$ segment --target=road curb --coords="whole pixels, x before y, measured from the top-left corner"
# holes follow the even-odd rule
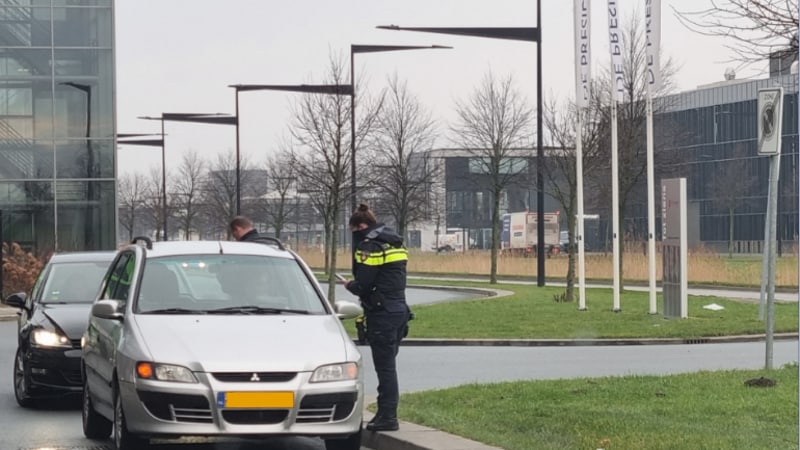
[[[612,346],[635,345],[686,345],[747,342],[765,341],[766,337],[765,333],[756,335],[744,335],[686,338],[650,338],[646,339],[638,338],[603,339],[469,339],[407,338],[402,341],[400,345],[409,346],[491,346],[504,347],[587,346]],[[798,333],[777,333],[772,337],[776,340],[798,340]]]
[[[373,432],[363,429],[361,446],[371,449],[412,450],[503,450],[501,449],[438,430],[413,423],[400,421],[400,430],[391,432]],[[364,414],[364,421],[372,419],[373,414],[365,409]]]

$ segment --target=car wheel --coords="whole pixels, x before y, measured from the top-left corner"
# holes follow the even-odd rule
[[[33,400],[29,395],[29,389],[30,383],[25,369],[24,358],[24,354],[22,349],[18,347],[14,361],[14,370],[13,377],[15,398],[18,404],[23,407],[29,407],[33,405]]]
[[[82,421],[84,436],[91,439],[106,439],[111,435],[113,423],[98,413],[94,408],[91,399],[88,384],[84,381],[82,400]]]
[[[359,450],[361,447],[361,438],[362,430],[360,427],[357,432],[343,439],[325,439],[325,446],[326,450]]]
[[[149,441],[128,432],[127,426],[124,414],[119,387],[114,388],[114,422],[113,431],[114,443],[117,450],[137,450],[148,446]]]

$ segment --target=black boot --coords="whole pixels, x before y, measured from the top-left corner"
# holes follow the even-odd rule
[[[370,431],[395,431],[399,429],[399,424],[397,419],[396,414],[377,414],[366,424],[366,429]]]

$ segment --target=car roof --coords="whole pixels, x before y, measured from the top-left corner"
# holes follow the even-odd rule
[[[251,255],[275,257],[293,259],[294,257],[293,253],[280,249],[275,246],[261,243],[249,242],[223,241],[164,241],[152,243],[152,249],[148,249],[146,254],[148,258],[153,258],[177,255],[227,254]]]
[[[48,262],[57,263],[89,262],[111,262],[116,254],[116,251],[88,251],[84,252],[69,252],[53,254]]]

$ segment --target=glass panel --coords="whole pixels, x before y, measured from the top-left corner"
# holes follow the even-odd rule
[[[115,204],[114,181],[57,181],[58,223],[59,251],[104,250],[110,250],[116,248],[114,202]]]
[[[55,57],[54,68],[56,76],[73,77],[98,76],[105,70],[109,70],[113,68],[112,59],[112,51],[109,49],[55,49]]]
[[[53,0],[53,5],[57,6],[111,6],[111,0]],[[45,0],[36,0],[39,1],[47,1]]]
[[[79,138],[94,137],[109,138],[113,136],[113,106],[110,85],[110,77],[101,77],[101,86],[94,82],[58,81],[56,88],[55,111],[56,138]]]
[[[0,179],[40,179],[53,177],[53,141],[17,140],[0,139]]]
[[[61,141],[56,144],[56,178],[114,178],[113,140],[72,140],[70,141]]]
[[[57,47],[112,47],[112,21],[110,8],[72,8],[55,8],[53,14],[53,26],[54,42]]]
[[[3,212],[3,242],[17,242],[25,249],[33,251],[38,254],[51,251],[55,248],[54,241],[54,207],[52,187],[52,182],[0,182],[0,208]]]
[[[28,8],[0,7],[0,46],[19,47],[50,47],[52,43],[50,16],[50,8]]]
[[[32,78],[49,79],[51,75],[50,63],[51,61],[51,50],[34,48],[27,49],[17,48],[12,49],[0,48],[0,81],[11,80],[24,80]]]

